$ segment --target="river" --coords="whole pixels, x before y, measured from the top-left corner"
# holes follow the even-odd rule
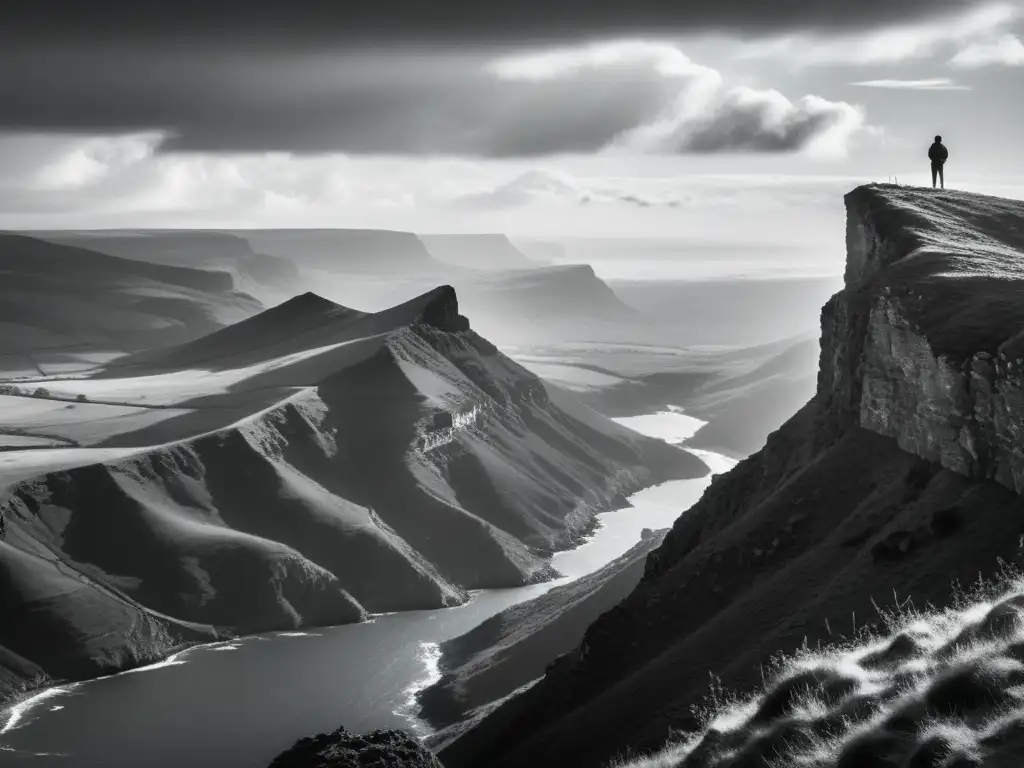
[[[701,497],[711,475],[695,480],[673,481],[632,494],[629,509],[599,515],[601,526],[583,546],[554,555],[553,565],[566,577],[552,582],[515,589],[476,591],[468,604],[455,608],[381,615],[366,623],[301,632],[279,632],[194,648],[150,667],[44,691],[6,714],[0,734],[0,766],[147,768],[180,768],[184,766],[216,766],[220,768],[261,768],[299,738],[343,726],[354,732],[398,726],[425,736],[427,727],[415,718],[414,694],[436,679],[437,644],[464,633],[497,612],[594,571],[634,546],[644,528],[665,528]],[[675,411],[616,420],[637,430],[676,444],[692,434],[702,422]],[[736,461],[717,454],[693,450],[715,474],[728,471]]]

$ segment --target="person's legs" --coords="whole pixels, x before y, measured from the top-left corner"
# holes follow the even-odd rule
[[[936,187],[938,170],[938,164],[932,161],[931,166],[931,170],[932,182],[933,188]]]

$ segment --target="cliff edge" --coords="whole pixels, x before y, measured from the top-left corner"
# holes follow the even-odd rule
[[[846,287],[823,308],[819,396],[826,401],[838,425],[853,423],[896,440],[901,448],[964,475],[991,479],[1019,493],[1024,492],[1024,305],[1024,203],[964,193],[873,185],[859,188],[848,194]]]

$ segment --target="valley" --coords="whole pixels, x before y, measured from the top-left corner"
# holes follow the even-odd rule
[[[204,333],[186,332],[171,344],[110,337],[91,356],[65,346],[32,370],[8,369],[0,402],[0,479],[6,489],[0,550],[7,605],[20,617],[0,635],[0,677],[10,705],[0,745],[41,765],[47,751],[110,765],[152,764],[162,722],[173,717],[191,738],[162,743],[168,766],[199,759],[189,744],[211,745],[222,765],[264,763],[318,722],[322,730],[398,727],[446,745],[502,699],[535,680],[550,659],[573,649],[589,623],[630,593],[670,524],[767,429],[740,417],[742,436],[680,451],[733,413],[808,369],[799,339],[758,346],[677,346],[668,325],[622,302],[591,268],[524,263],[505,238],[416,238],[374,233],[47,233],[38,248],[97,248],[80,252],[126,274],[184,260],[192,270],[251,290],[247,312]],[[194,701],[198,681],[219,680],[226,697]],[[90,723],[110,710],[126,713],[117,735]],[[253,253],[296,264],[296,270],[257,271]],[[247,750],[228,749],[256,721],[265,735]],[[495,249],[486,268],[464,266],[473,248]],[[506,638],[492,647],[488,620],[505,625]],[[262,304],[305,283],[333,298],[311,291]],[[475,330],[477,316],[503,343],[498,347]],[[408,270],[402,281],[382,277],[399,262]],[[91,735],[117,736],[113,754]],[[348,248],[375,257],[336,261]],[[337,669],[334,684],[322,685],[326,667]]]

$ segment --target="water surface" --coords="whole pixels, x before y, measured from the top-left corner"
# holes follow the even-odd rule
[[[677,480],[641,491],[630,497],[631,508],[599,515],[601,526],[585,545],[554,556],[553,564],[566,578],[521,588],[477,591],[468,604],[455,608],[382,615],[367,623],[301,632],[280,632],[194,648],[152,667],[46,691],[12,713],[0,734],[0,765],[133,768],[181,768],[185,766],[216,766],[220,768],[261,768],[299,738],[343,726],[354,731],[399,726],[426,735],[426,726],[415,719],[414,693],[436,679],[437,644],[464,633],[501,610],[594,571],[634,546],[644,528],[666,528],[701,496],[711,479]],[[681,421],[668,413],[662,421],[622,422],[670,440],[679,438]],[[693,450],[716,474],[729,470],[736,462],[716,453]]]

